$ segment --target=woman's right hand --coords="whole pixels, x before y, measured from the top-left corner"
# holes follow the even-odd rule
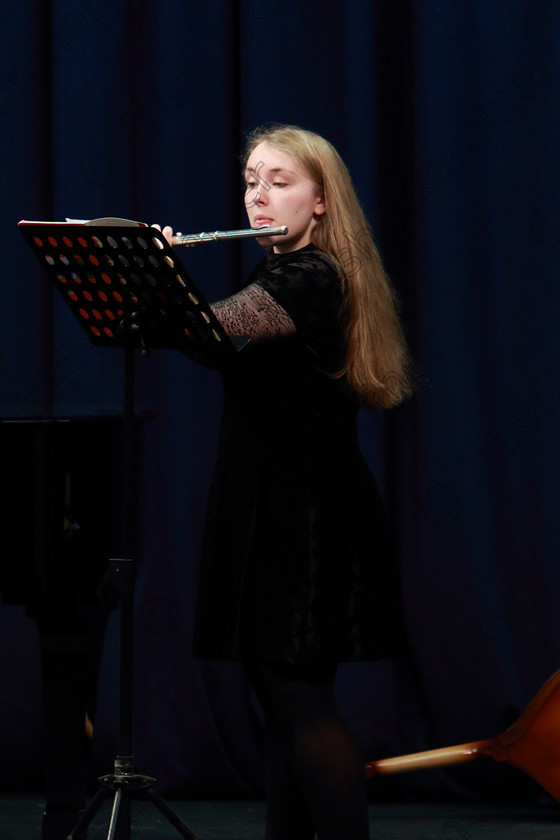
[[[172,227],[166,226],[162,229],[159,224],[153,224],[152,226],[161,232],[167,240],[170,245],[173,246],[177,243],[174,240]]]

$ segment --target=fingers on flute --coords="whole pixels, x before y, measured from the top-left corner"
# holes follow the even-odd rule
[[[173,230],[171,226],[166,226],[162,229],[159,224],[154,224],[151,226],[163,233],[164,236],[167,240],[170,245],[175,245],[173,234]]]

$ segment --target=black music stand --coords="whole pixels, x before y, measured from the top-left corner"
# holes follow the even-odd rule
[[[185,839],[199,839],[154,789],[155,779],[135,773],[132,743],[133,672],[133,601],[135,577],[133,555],[135,525],[134,504],[135,471],[134,442],[134,365],[136,348],[147,356],[152,348],[178,349],[206,366],[214,366],[223,358],[241,349],[247,342],[247,338],[227,335],[164,237],[157,229],[119,219],[102,219],[84,223],[19,222],[21,231],[93,343],[99,346],[123,348],[123,406],[124,440],[123,559],[109,559],[110,572],[119,592],[120,626],[120,666],[119,743],[113,773],[99,778],[100,788],[66,840],[80,840],[104,802],[113,792],[113,802],[107,840],[130,840],[130,820],[132,799],[150,800]]]

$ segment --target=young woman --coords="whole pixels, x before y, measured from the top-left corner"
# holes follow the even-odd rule
[[[211,307],[229,333],[250,335],[251,343],[223,367],[224,405],[219,451],[208,506],[193,649],[197,657],[242,659],[265,713],[267,744],[267,840],[360,840],[369,836],[364,762],[336,708],[334,687],[337,663],[391,656],[399,632],[398,592],[379,492],[360,452],[355,419],[359,407],[388,407],[398,404],[410,392],[406,349],[391,290],[345,165],[332,145],[318,135],[291,125],[255,131],[249,138],[244,161],[246,207],[251,227],[287,225],[288,235],[257,238],[268,251],[243,290]],[[173,242],[170,227],[163,231]]]

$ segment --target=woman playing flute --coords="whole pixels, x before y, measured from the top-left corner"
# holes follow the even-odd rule
[[[398,586],[380,494],[359,449],[355,415],[361,407],[374,409],[394,406],[410,394],[408,355],[391,288],[344,163],[329,141],[295,126],[276,126],[250,134],[244,158],[245,204],[251,228],[286,226],[289,234],[257,238],[268,253],[253,271],[244,290],[211,306],[228,333],[249,335],[251,344],[223,365],[224,407],[218,455],[208,503],[195,627],[194,652],[197,657],[241,660],[262,705],[266,726],[267,840],[365,840],[369,835],[365,763],[334,701],[337,663],[382,658],[393,654],[400,634]],[[167,226],[163,232],[172,243],[173,231]]]

